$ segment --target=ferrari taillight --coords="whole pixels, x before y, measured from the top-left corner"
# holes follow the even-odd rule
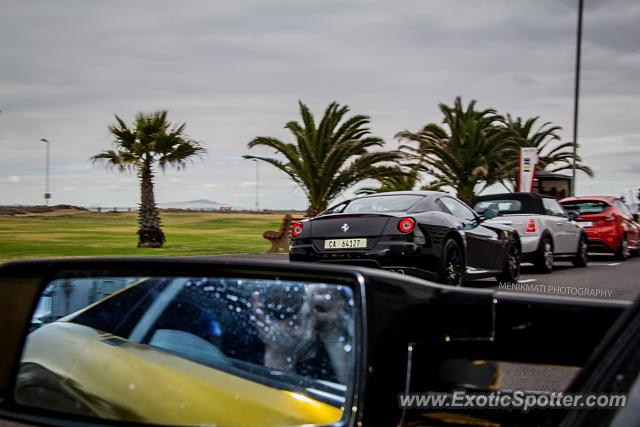
[[[298,237],[302,233],[303,229],[304,228],[302,223],[301,222],[297,222],[292,225],[291,233],[293,237]]]
[[[398,227],[400,232],[405,233],[409,233],[414,230],[415,222],[412,218],[407,217],[400,220]]]
[[[529,218],[525,228],[525,233],[536,233],[537,231],[537,224],[535,218]]]

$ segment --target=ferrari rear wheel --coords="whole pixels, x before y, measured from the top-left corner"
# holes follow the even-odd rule
[[[450,239],[445,242],[442,266],[439,275],[439,282],[453,286],[462,286],[464,278],[465,265],[461,249],[458,243],[454,239]]]
[[[516,283],[519,279],[520,275],[521,255],[521,251],[517,242],[513,239],[511,239],[507,248],[507,258],[505,262],[504,270],[500,274],[496,276],[497,281],[501,283]]]

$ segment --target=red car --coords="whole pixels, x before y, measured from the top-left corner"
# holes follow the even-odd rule
[[[559,201],[566,211],[576,211],[581,214],[577,220],[587,233],[589,250],[595,252],[614,253],[617,259],[624,260],[632,254],[637,255],[640,250],[640,227],[637,222],[637,214],[632,214],[626,204],[618,198],[607,196],[586,196],[582,197],[572,197],[563,199]]]

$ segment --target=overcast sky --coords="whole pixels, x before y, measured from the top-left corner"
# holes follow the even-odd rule
[[[188,123],[188,136],[203,142],[210,153],[184,170],[158,174],[157,201],[172,202],[203,198],[253,208],[255,201],[255,163],[241,158],[249,141],[259,134],[290,140],[282,125],[298,117],[297,100],[302,100],[318,115],[334,100],[350,106],[352,113],[371,115],[373,133],[385,139],[389,148],[398,147],[393,135],[401,129],[416,130],[428,122],[440,121],[438,102],[452,103],[456,95],[477,100],[480,107],[526,117],[537,116],[563,127],[562,139],[571,141],[577,0],[515,1],[511,0],[469,1],[400,0],[396,1],[210,1],[0,1],[0,204],[41,204],[44,191],[45,137],[51,141],[53,203],[111,206],[135,206],[139,196],[136,178],[90,164],[89,157],[112,145],[107,129],[115,113],[130,122],[138,111],[169,110],[169,120]],[[579,194],[607,193],[617,195],[640,186],[640,7],[638,0],[585,1],[582,88],[579,137],[581,156],[597,172],[594,180],[580,174],[577,189]],[[286,176],[268,165],[260,165],[261,208],[306,208],[305,197]],[[270,155],[269,149],[253,149],[253,154]]]

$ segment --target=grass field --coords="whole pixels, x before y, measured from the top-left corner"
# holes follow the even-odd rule
[[[72,256],[100,256],[201,255],[266,252],[270,247],[270,243],[261,236],[265,230],[278,230],[282,219],[281,214],[190,213],[162,213],[163,229],[168,240],[162,249],[137,249],[137,217],[135,213],[112,213],[88,213],[54,216],[44,216],[0,217],[0,261],[15,259]]]

